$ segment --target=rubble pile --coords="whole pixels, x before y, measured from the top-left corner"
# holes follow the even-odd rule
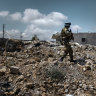
[[[37,42],[33,41],[31,42],[26,42],[24,48],[19,52],[6,52],[6,56],[4,55],[5,53],[3,52],[3,55],[0,55],[0,96],[96,96],[96,47],[92,45],[81,45],[77,43],[71,43],[74,54],[74,60],[75,58],[76,62],[70,62],[69,57],[68,55],[62,62],[59,61],[62,54],[64,54],[64,46],[58,45],[55,44],[55,42],[43,41],[39,41]]]

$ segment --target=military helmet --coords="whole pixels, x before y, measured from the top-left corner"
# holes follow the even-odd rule
[[[71,25],[70,21],[69,23],[65,23],[65,27],[67,27]]]

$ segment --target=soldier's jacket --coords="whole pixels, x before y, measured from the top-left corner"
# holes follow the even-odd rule
[[[62,43],[64,40],[64,42],[68,42],[72,40],[73,39],[74,39],[73,35],[70,28],[70,30],[69,30],[65,27],[64,27],[61,32]]]

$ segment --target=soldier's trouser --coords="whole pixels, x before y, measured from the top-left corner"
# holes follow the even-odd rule
[[[64,52],[65,52],[63,56],[61,57],[62,61],[67,55],[69,52],[70,60],[71,61],[73,61],[73,51],[70,44],[68,43],[63,44],[65,45],[65,49]]]

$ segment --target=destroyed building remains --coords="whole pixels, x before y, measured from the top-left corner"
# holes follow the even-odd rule
[[[75,43],[71,43],[74,53],[74,59],[78,60],[77,61],[76,63],[73,63],[69,61],[69,56],[67,56],[61,63],[59,60],[60,56],[64,53],[63,47],[65,46],[54,46],[55,44],[55,42],[45,41],[47,42],[35,41],[30,41],[32,42],[26,41],[23,48],[24,49],[19,52],[15,51],[16,52],[6,52],[6,58],[3,57],[5,57],[4,55],[0,55],[0,96],[68,96],[69,93],[71,96],[96,96],[96,46],[88,45],[82,45]]]
[[[93,33],[73,33],[74,37],[74,42],[76,42],[82,44],[87,44],[96,45],[96,33],[95,32]],[[55,34],[53,34],[52,39],[56,39],[56,42],[59,42],[60,40],[60,33],[58,32]]]

